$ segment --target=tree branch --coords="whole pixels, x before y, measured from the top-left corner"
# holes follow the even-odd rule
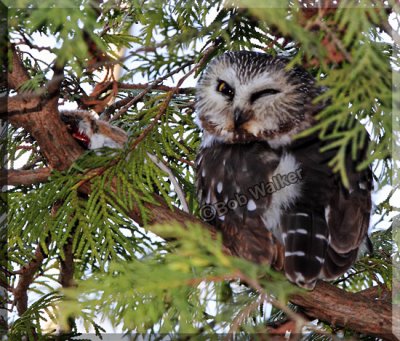
[[[327,322],[334,326],[348,328],[358,332],[383,338],[386,340],[398,340],[392,333],[392,326],[400,323],[399,317],[394,317],[392,322],[392,307],[390,302],[368,298],[362,292],[358,293],[351,293],[336,287],[326,282],[319,281],[314,290],[300,295],[294,295],[290,298],[292,302],[302,307],[304,312],[307,316]]]
[[[27,310],[28,306],[28,296],[27,292],[30,286],[34,279],[36,273],[42,265],[43,261],[47,256],[43,251],[40,245],[38,245],[35,251],[34,258],[28,263],[15,273],[20,275],[18,283],[16,287],[12,290],[14,297],[15,304],[17,308],[18,313],[20,316]]]
[[[27,186],[38,183],[45,182],[47,181],[52,171],[48,168],[39,168],[41,169],[25,170],[6,170],[1,172],[0,177],[0,186],[8,185],[15,186],[23,185]]]
[[[22,127],[34,137],[38,143],[44,156],[48,161],[51,168],[62,170],[67,168],[71,165],[71,160],[75,160],[82,152],[83,150],[68,132],[66,126],[61,122],[57,107],[58,102],[57,89],[62,79],[61,74],[61,68],[57,66],[54,69],[54,77],[49,83],[49,89],[50,97],[39,97],[35,96],[27,99],[23,99],[26,107],[32,109],[25,113],[9,116],[10,123],[16,127]],[[20,58],[15,46],[12,46],[12,71],[8,74],[9,85],[14,89],[18,91],[23,84],[29,80],[28,74]],[[18,104],[11,97],[10,101],[12,106],[18,107]],[[22,91],[17,94],[21,95]]]
[[[144,84],[133,84],[127,83],[117,82],[117,85],[119,89],[132,90],[143,90],[148,88],[149,84],[148,83]],[[159,91],[163,91],[167,92],[173,90],[173,87],[168,86],[161,84],[157,85],[152,85],[151,90]],[[179,94],[192,94],[195,92],[195,88],[191,87],[186,87],[188,88],[180,88],[178,91]],[[113,84],[112,83],[114,82],[108,82],[104,84],[104,90],[107,90],[111,88]]]
[[[192,62],[187,62],[170,72],[165,75],[160,77],[147,86],[142,92],[133,98],[127,101],[129,99],[124,99],[119,102],[123,103],[123,107],[118,113],[113,116],[110,120],[111,121],[115,120],[128,110],[128,108],[132,106],[138,102],[148,93],[156,87],[163,81],[169,78],[175,74],[181,71],[192,64]],[[107,119],[115,110],[114,106],[116,106],[118,102],[106,110],[106,112],[100,117]],[[179,91],[180,86],[178,85],[170,90],[169,93],[174,94]]]

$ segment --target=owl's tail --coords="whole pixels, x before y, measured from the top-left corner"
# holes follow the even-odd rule
[[[329,242],[328,227],[323,215],[309,211],[296,212],[284,214],[281,221],[282,231],[282,240],[285,246],[284,263],[285,273],[289,280],[304,288],[313,289],[324,265],[327,247]]]
[[[365,238],[368,242],[365,231],[362,231],[356,235],[351,235],[351,226],[348,220],[343,222],[343,218],[336,222],[326,219],[324,211],[302,211],[286,213],[282,218],[282,237],[285,249],[284,260],[284,268],[287,278],[298,285],[307,289],[313,289],[318,279],[332,280],[335,279],[347,271],[357,259],[360,247]],[[339,228],[334,224],[337,223],[342,226],[341,235],[338,232]],[[361,219],[355,219],[358,223],[369,224]],[[341,239],[347,239],[347,244],[343,242],[339,243]]]

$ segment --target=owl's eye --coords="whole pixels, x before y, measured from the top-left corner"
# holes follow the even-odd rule
[[[280,93],[280,91],[276,89],[268,88],[257,92],[253,93],[250,98],[250,101],[253,102],[260,98],[264,96],[274,95],[275,94]]]
[[[226,96],[231,100],[234,96],[234,92],[233,88],[224,81],[220,80],[219,79],[216,90]]]

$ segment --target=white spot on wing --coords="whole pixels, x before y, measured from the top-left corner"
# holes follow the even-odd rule
[[[306,234],[309,232],[305,229],[294,229],[296,230],[292,230],[288,231],[288,234],[297,234],[295,233],[302,234]]]
[[[211,202],[211,192],[209,189],[206,200],[206,204],[210,204]]]
[[[315,256],[316,260],[322,264],[323,264],[325,260],[323,260],[325,259],[317,256]]]
[[[253,199],[250,199],[247,204],[247,209],[248,211],[252,211],[256,210],[257,207],[256,204]]]
[[[297,251],[291,252],[286,251],[285,253],[285,257],[296,256],[305,256],[305,252],[301,251]]]
[[[330,208],[330,206],[326,206],[325,209],[325,218],[326,222],[329,222]]]
[[[218,182],[217,187],[217,192],[220,193],[222,192],[223,186],[222,182]]]
[[[301,234],[307,234],[308,233],[306,229],[296,229],[295,232]]]
[[[304,282],[305,279],[303,275],[299,272],[295,272],[296,279],[296,283],[301,282],[299,281]]]

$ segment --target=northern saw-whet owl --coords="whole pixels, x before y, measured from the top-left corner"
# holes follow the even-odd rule
[[[310,74],[301,67],[288,68],[286,59],[263,53],[242,51],[226,53],[215,58],[203,72],[197,84],[196,99],[197,123],[204,133],[196,162],[196,183],[201,215],[222,232],[224,243],[235,255],[259,263],[269,264],[279,270],[283,269],[288,279],[300,286],[312,289],[318,279],[335,279],[349,269],[356,259],[361,246],[370,244],[367,234],[370,219],[372,178],[370,169],[358,172],[355,167],[365,155],[365,148],[359,151],[355,161],[348,152],[345,165],[349,182],[348,189],[343,185],[339,176],[327,164],[336,154],[337,150],[332,149],[322,152],[323,142],[316,133],[304,138],[294,139],[295,135],[314,125],[316,115],[324,106],[313,101],[322,91]]]

